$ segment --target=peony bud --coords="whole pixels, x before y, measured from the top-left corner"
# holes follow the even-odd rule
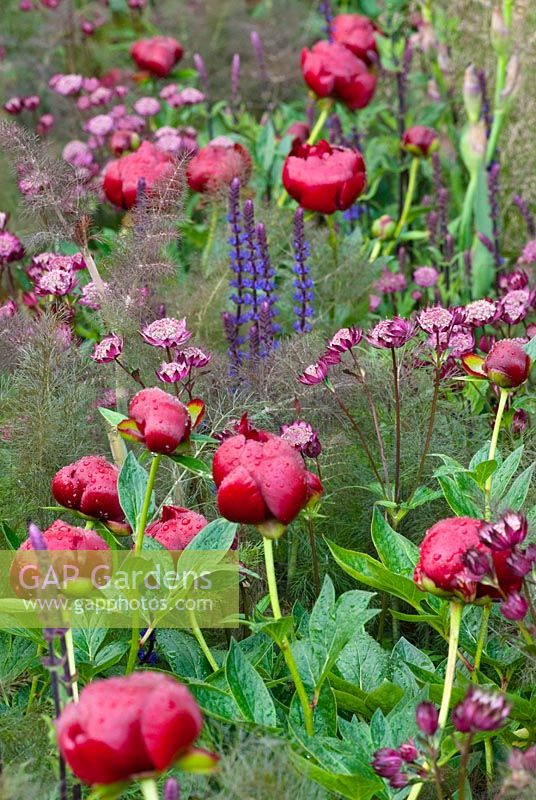
[[[528,378],[531,367],[531,361],[519,340],[505,339],[496,343],[487,356],[483,364],[483,371],[490,381],[501,388],[513,389],[523,384]]]
[[[371,230],[372,236],[383,241],[391,239],[393,237],[396,227],[396,222],[389,215],[385,214],[378,218],[372,223]]]

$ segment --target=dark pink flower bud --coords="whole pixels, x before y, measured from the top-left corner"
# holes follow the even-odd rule
[[[19,97],[12,97],[4,103],[3,107],[6,112],[7,113],[14,116],[20,114],[24,107],[23,104],[23,99]]]
[[[500,605],[500,610],[505,618],[511,621],[520,621],[525,617],[528,611],[528,602],[517,592],[512,592],[507,597]]]
[[[344,103],[351,110],[361,109],[368,105],[372,99],[376,86],[376,76],[368,69],[367,64],[355,55],[346,47],[339,43],[322,40],[318,42],[310,49],[304,48],[301,54],[301,65],[303,77],[308,86],[319,98],[332,97]]]
[[[527,412],[523,409],[516,409],[513,414],[511,422],[511,431],[516,435],[523,433],[527,429],[529,422],[529,416]]]
[[[351,327],[339,329],[329,341],[328,344],[328,349],[341,353],[348,351],[359,344],[363,335],[362,329],[352,326]]]
[[[438,726],[439,715],[437,707],[432,702],[424,701],[419,704],[416,709],[416,721],[419,728],[425,735],[432,736],[436,733]]]
[[[183,47],[179,42],[171,37],[163,36],[156,36],[149,39],[140,40],[133,45],[130,52],[133,59],[141,70],[145,70],[158,77],[164,77],[168,75],[176,64],[183,56]]]
[[[401,756],[397,750],[390,748],[381,748],[375,752],[372,764],[374,771],[383,778],[390,778],[398,774],[404,762]]]
[[[146,530],[146,535],[153,538],[169,550],[174,551],[184,550],[200,531],[208,524],[208,520],[202,515],[186,508],[173,506],[163,506],[160,520],[151,523]]]
[[[23,109],[27,110],[32,111],[36,110],[40,103],[40,99],[38,95],[29,96],[22,98]]]
[[[328,367],[324,360],[320,359],[319,361],[308,366],[298,378],[298,381],[303,384],[309,386],[316,385],[323,382],[327,376],[328,372]]]
[[[367,342],[376,348],[383,349],[399,348],[405,345],[409,340],[415,336],[416,330],[415,322],[398,317],[388,320],[383,320],[378,323],[367,333],[366,338]]]
[[[427,157],[439,148],[439,137],[436,131],[426,126],[415,126],[406,130],[403,135],[401,145],[403,149],[416,156]]]
[[[419,752],[412,740],[404,743],[399,747],[399,753],[403,760],[409,763],[415,761],[419,756]]]

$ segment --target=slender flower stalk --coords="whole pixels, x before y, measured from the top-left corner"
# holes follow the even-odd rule
[[[154,779],[150,778],[140,780],[140,787],[144,800],[159,800],[159,796],[156,783]]]
[[[489,461],[493,460],[495,457],[500,430],[503,416],[509,394],[508,389],[500,388],[499,404],[494,425],[488,456]],[[490,505],[491,495],[492,476],[490,475],[485,484],[485,519],[489,521],[491,517],[491,509]]]
[[[401,447],[401,411],[399,385],[398,365],[395,347],[391,348],[394,393],[395,409],[395,464],[394,487],[394,499],[397,504],[399,502],[400,488]]]
[[[420,158],[416,156],[412,160],[410,167],[408,185],[401,215],[394,233],[394,237],[389,243],[386,250],[386,255],[390,254],[395,244],[396,240],[402,231],[407,221],[411,207],[416,187]]]
[[[461,623],[463,611],[463,605],[459,602],[454,600],[450,602],[450,623],[449,646],[447,664],[443,691],[439,715],[438,726],[442,731],[445,727],[449,710],[450,701],[455,675],[457,653]]]

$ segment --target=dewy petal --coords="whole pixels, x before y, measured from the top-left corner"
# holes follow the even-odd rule
[[[260,489],[255,481],[244,467],[238,466],[221,482],[218,489],[217,500],[218,508],[221,515],[230,521],[247,524],[260,524],[266,520],[268,513]]]

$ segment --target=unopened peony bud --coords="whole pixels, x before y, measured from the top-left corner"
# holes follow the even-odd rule
[[[396,223],[389,215],[385,214],[374,221],[371,228],[372,236],[383,241],[390,239],[393,237],[396,227]]]

